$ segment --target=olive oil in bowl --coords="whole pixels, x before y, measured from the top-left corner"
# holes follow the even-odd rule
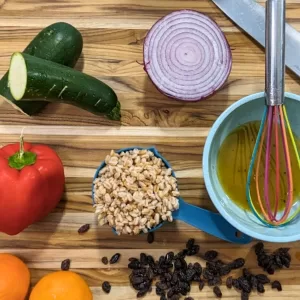
[[[250,211],[246,196],[246,183],[250,162],[260,125],[260,121],[252,121],[239,126],[228,135],[223,142],[219,150],[217,161],[217,171],[218,177],[224,191],[231,200],[241,208]],[[259,169],[259,174],[258,178],[253,177],[251,183],[251,194],[254,206],[260,214],[261,210],[258,201],[255,185],[257,179],[259,186],[261,195],[263,196],[264,182],[265,146],[264,144],[261,165]],[[283,149],[280,147],[280,196],[279,211],[283,211],[285,207],[285,201],[287,197],[287,179]],[[292,142],[288,138],[291,159],[294,189],[294,197],[293,201],[295,202],[299,199],[300,191],[300,172],[296,155],[293,151]],[[270,167],[270,177],[269,191],[271,206],[274,211],[275,199],[275,145],[272,144],[271,160]],[[297,145],[299,149],[299,140],[296,139]],[[254,167],[253,176],[257,170]],[[275,141],[274,136],[271,141]]]

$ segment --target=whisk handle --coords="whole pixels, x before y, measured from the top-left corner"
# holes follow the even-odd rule
[[[266,5],[266,34],[265,38],[266,50],[266,77],[265,81],[266,85],[265,89],[266,95],[266,104],[270,106],[282,105],[284,101],[284,90],[285,58],[285,0],[267,0]]]

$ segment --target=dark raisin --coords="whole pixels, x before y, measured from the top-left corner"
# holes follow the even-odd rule
[[[258,282],[257,287],[257,291],[260,293],[264,293],[265,291],[264,285],[260,282]]]
[[[131,257],[127,260],[129,260],[129,262],[136,260],[137,260],[137,258]]]
[[[147,273],[147,277],[149,280],[153,280],[154,276],[153,270],[150,268],[148,268]]]
[[[183,300],[193,300],[195,299],[191,297],[187,297]]]
[[[171,284],[172,286],[177,284],[178,280],[178,276],[177,273],[173,273],[171,281]]]
[[[272,282],[272,289],[277,289],[278,291],[282,291],[282,286],[280,282],[276,280],[277,281]]]
[[[228,265],[224,265],[226,266],[222,266],[219,271],[220,276],[224,276],[228,275],[231,271],[231,267]]]
[[[160,265],[158,266],[162,266],[165,262],[165,257],[164,256],[160,256],[158,264]]]
[[[206,262],[206,268],[213,272],[213,273],[217,273],[219,272],[219,268],[216,264],[215,262]]]
[[[137,298],[139,298],[143,297],[147,294],[148,290],[148,288],[144,288],[146,289],[140,290],[137,294]]]
[[[283,268],[283,264],[281,260],[281,257],[279,255],[275,255],[274,260],[276,264],[279,268]]]
[[[289,252],[290,248],[280,248],[278,249],[277,249],[276,253],[283,254],[285,254]]]
[[[191,240],[190,238],[186,244],[186,248],[188,249],[192,249],[192,247],[193,247],[195,243],[195,239],[191,238]]]
[[[172,274],[170,273],[165,273],[165,278],[167,282],[170,282],[172,279]]]
[[[199,290],[202,291],[203,287],[204,289],[205,283],[202,279],[199,283]]]
[[[174,252],[168,252],[165,257],[166,264],[167,263],[171,263],[173,261],[174,257]]]
[[[107,257],[103,257],[102,259],[102,263],[105,265],[109,264],[108,263],[108,258]]]
[[[245,260],[242,258],[237,258],[239,259],[235,259],[230,265],[232,269],[237,269],[242,268],[245,264]]]
[[[147,236],[147,241],[150,245],[151,244],[154,242],[154,232],[149,232]]]
[[[102,289],[105,293],[109,294],[107,293],[110,293],[111,289],[111,286],[109,282],[105,281],[102,283]]]
[[[186,273],[187,279],[186,277],[186,281],[191,282],[196,274],[196,271],[193,269],[187,269]]]
[[[141,267],[140,263],[138,259],[134,259],[136,260],[132,260],[128,265],[128,268],[133,269],[139,269]]]
[[[155,264],[154,258],[150,255],[147,256],[147,261],[150,267],[153,267]]]
[[[144,266],[148,265],[147,256],[145,253],[141,253],[140,256],[140,261],[141,265],[145,265]]]
[[[258,280],[257,279],[255,276],[251,276],[250,282],[253,289],[257,289]]]
[[[248,280],[242,277],[240,277],[239,280],[239,285],[241,289],[247,293],[250,293],[251,291],[251,286],[249,282],[247,281]]]
[[[62,261],[61,266],[61,270],[66,271],[68,271],[70,269],[70,265],[71,261],[70,259],[64,259],[66,260]]]
[[[221,285],[222,282],[220,277],[215,277],[209,280],[208,281],[208,286],[212,286]]]
[[[117,254],[114,254],[111,258],[109,262],[111,263],[109,264],[114,264],[118,262],[121,256],[121,254],[119,253],[115,253]]]
[[[228,289],[229,287],[231,290],[232,286],[232,280],[233,282],[232,276],[229,276],[226,281],[226,285]]]
[[[289,268],[290,266],[290,260],[285,256],[281,256],[281,260],[284,267]]]
[[[133,276],[131,279],[132,284],[134,285],[138,285],[144,282],[145,281],[144,277],[137,276]]]
[[[260,242],[256,244],[255,247],[255,251],[256,255],[258,255],[264,251],[264,244],[261,242]]]
[[[232,286],[237,289],[240,289],[239,281],[237,279],[233,279],[232,282]]]
[[[215,262],[218,267],[222,267],[222,266],[226,265],[222,260],[218,260]]]
[[[160,300],[167,300],[167,299],[165,295],[161,295]]]
[[[202,271],[202,269],[201,265],[197,262],[195,263],[194,263],[193,267],[198,275],[201,275]]]
[[[213,250],[209,250],[211,251],[207,251],[204,255],[204,259],[208,261],[212,261],[216,259],[218,255],[218,252]]]
[[[251,278],[251,274],[249,270],[246,268],[244,268],[243,271],[243,275],[246,279],[250,279]]]
[[[219,287],[217,286],[216,285],[213,289],[213,291],[216,296],[216,297],[221,298],[222,298],[222,293]]]
[[[146,275],[147,269],[145,268],[141,268],[139,269],[135,269],[132,271],[132,275],[137,276],[142,276]]]
[[[195,255],[199,253],[200,248],[199,245],[195,245],[190,249],[188,249],[187,254],[189,256]]]
[[[242,291],[241,296],[241,300],[249,300],[249,296],[251,294],[244,291]]]
[[[265,284],[270,283],[270,279],[264,274],[258,274],[257,276],[256,274],[256,279],[257,279],[259,283]]]
[[[183,281],[187,281],[187,277],[185,272],[182,270],[180,270],[178,275],[180,280]]]
[[[161,282],[157,282],[156,285],[156,287],[160,289],[161,290],[167,290],[168,289],[168,285],[165,283]]]
[[[182,265],[181,261],[178,257],[178,260],[177,258],[174,264],[175,271],[176,270],[177,270],[181,269]]]
[[[175,287],[174,287],[170,289],[169,289],[167,293],[167,297],[170,298],[175,294]]]
[[[156,294],[159,296],[165,295],[165,292],[161,289],[157,287],[156,290]]]
[[[205,268],[203,272],[203,277],[208,280],[211,279],[215,278],[214,277],[214,276],[210,270],[206,268]]]
[[[180,298],[181,297],[177,294],[173,295],[170,299],[171,300],[179,300]]]
[[[81,234],[86,233],[90,228],[90,224],[84,224],[86,225],[82,225],[78,230],[78,233]]]
[[[275,272],[275,266],[269,266],[266,270],[268,274],[273,275]]]

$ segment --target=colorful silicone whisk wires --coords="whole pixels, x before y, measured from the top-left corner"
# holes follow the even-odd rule
[[[268,0],[266,3],[266,51],[265,108],[252,155],[249,168],[246,187],[246,194],[248,202],[253,213],[261,222],[270,227],[280,226],[285,225],[295,219],[300,211],[300,207],[291,213],[293,207],[294,197],[293,175],[290,151],[294,151],[298,165],[300,170],[300,161],[297,147],[284,104],[284,85],[285,63],[285,0]],[[272,147],[275,146],[275,182],[273,183],[275,187],[275,198],[273,207],[271,207],[270,193],[269,189],[270,183],[270,171]],[[281,190],[280,179],[280,149],[283,149],[284,162],[286,171],[286,180],[287,184],[286,199],[280,199]],[[258,211],[253,202],[251,194],[251,183],[254,170],[255,188],[258,202],[262,215]],[[263,166],[264,176],[264,190],[262,197],[259,185],[260,170]],[[285,207],[283,211],[279,211],[280,205],[280,201],[284,201]],[[292,149],[289,149],[288,138],[291,140]],[[265,149],[265,161],[263,162],[263,151]]]

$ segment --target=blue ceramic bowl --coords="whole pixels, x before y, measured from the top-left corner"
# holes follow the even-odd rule
[[[207,189],[210,197],[215,206],[222,216],[233,226],[242,232],[254,238],[265,241],[272,242],[290,242],[300,240],[300,218],[296,218],[292,223],[282,227],[270,228],[264,225],[250,212],[244,210],[237,206],[226,194],[222,188],[217,175],[217,158],[219,149],[223,141],[231,131],[240,125],[250,121],[261,120],[263,113],[265,100],[263,92],[245,97],[233,104],[221,114],[214,124],[210,131],[204,147],[203,160],[203,171],[205,183]],[[300,96],[289,93],[285,93],[285,105],[292,128],[296,136],[300,137],[300,119],[299,115],[300,109]],[[299,205],[299,200],[295,206]]]

